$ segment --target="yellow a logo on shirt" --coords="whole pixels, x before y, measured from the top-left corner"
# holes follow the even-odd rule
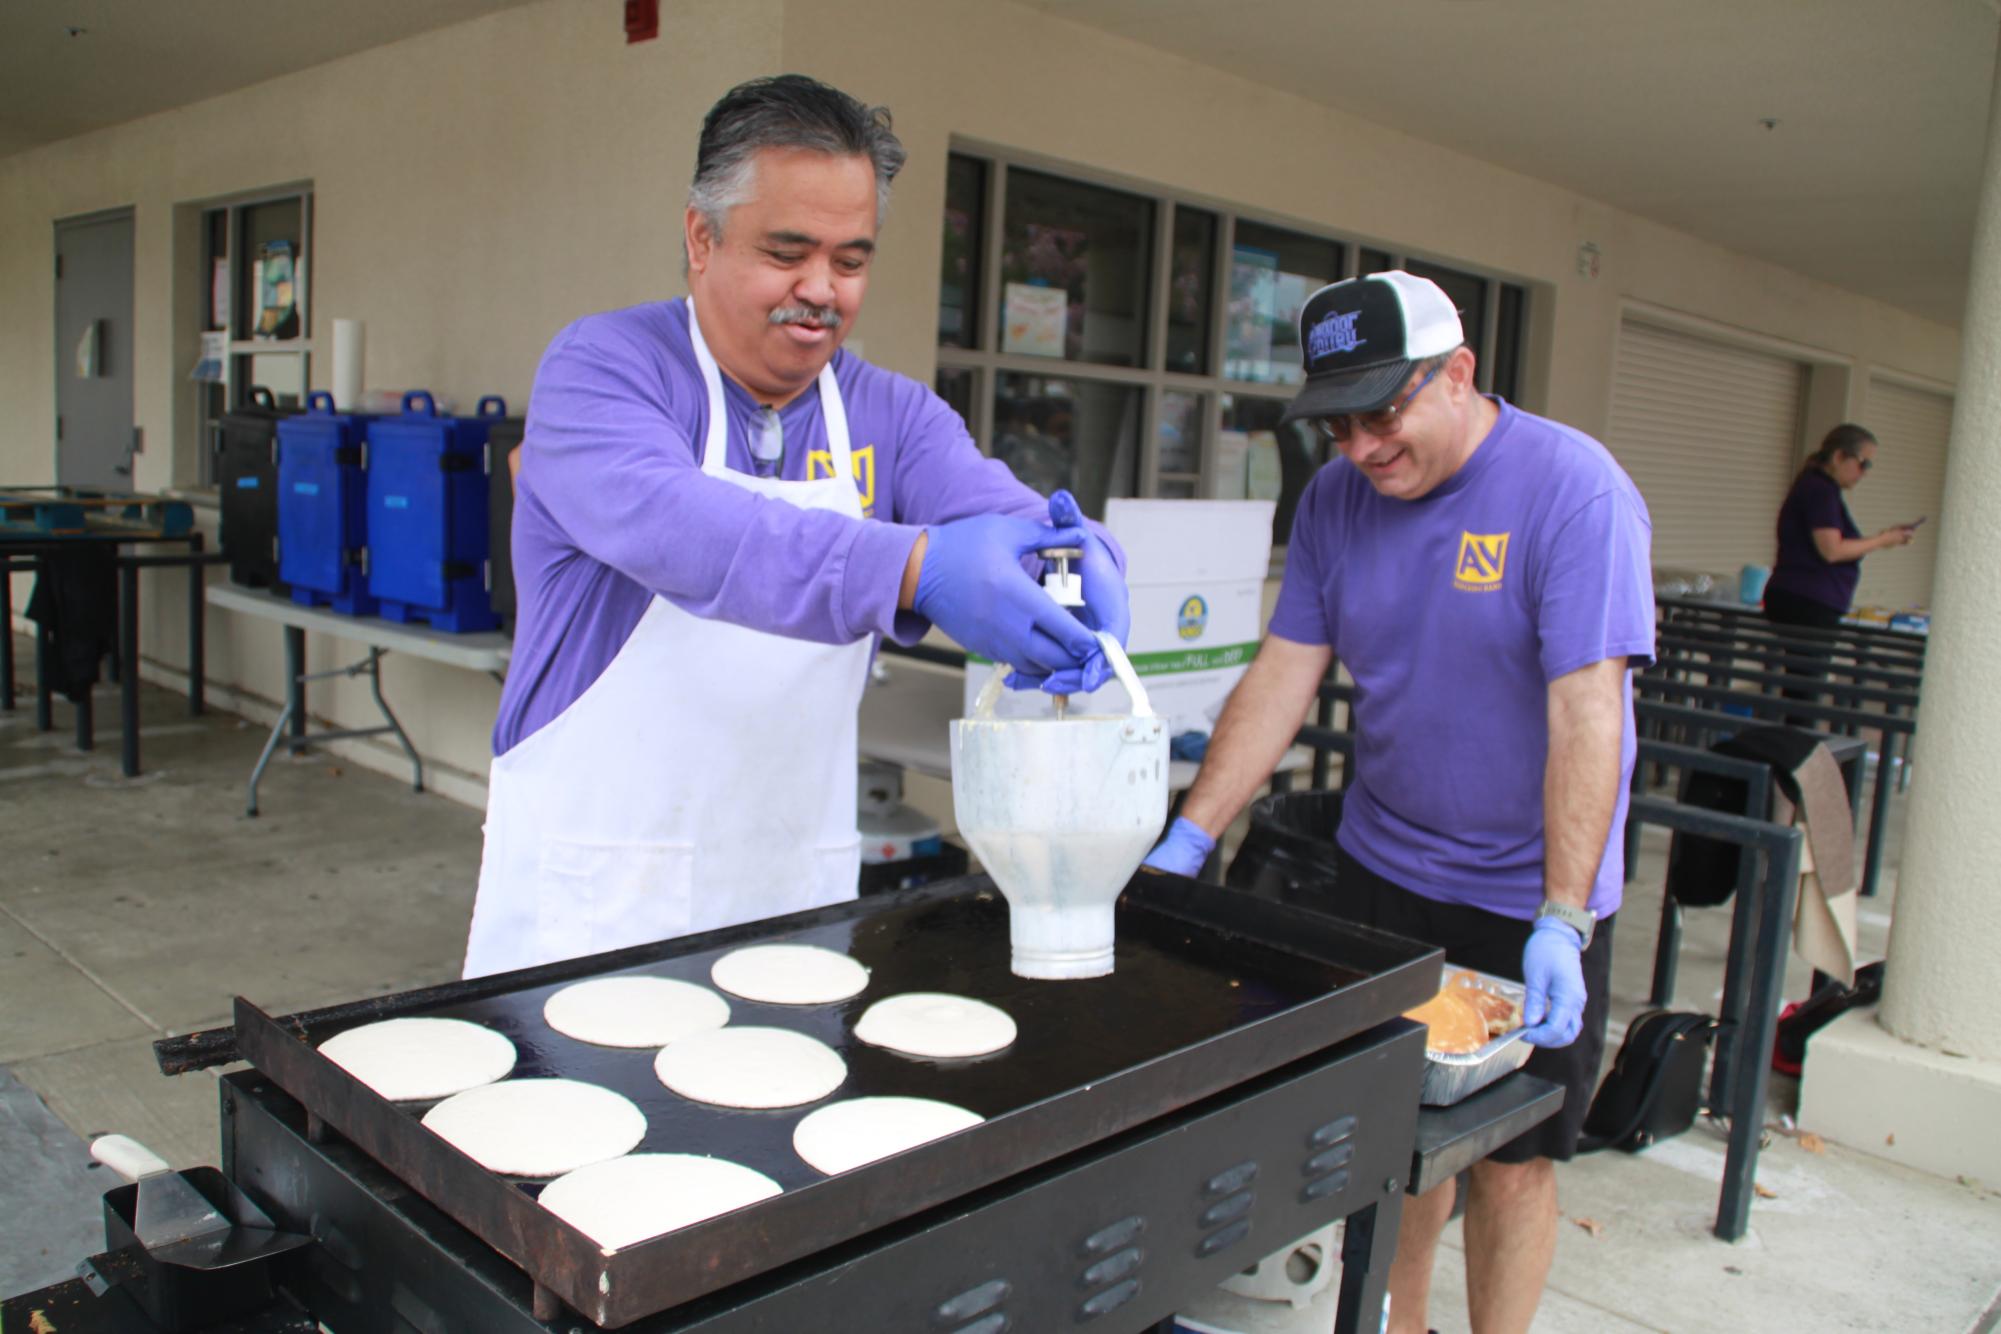
[[[871,517],[876,493],[875,446],[871,444],[851,451],[854,478],[861,501],[864,517]],[[807,460],[807,481],[833,478],[835,472],[831,450],[811,450]]]
[[[1498,590],[1502,583],[1510,534],[1481,534],[1465,531],[1462,536],[1453,578],[1454,586],[1462,590],[1481,592]]]

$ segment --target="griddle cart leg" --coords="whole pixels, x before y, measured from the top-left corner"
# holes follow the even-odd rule
[[[1380,1200],[1346,1218],[1342,1248],[1342,1272],[1334,1330],[1336,1334],[1373,1334],[1382,1327],[1389,1271],[1394,1256],[1404,1197],[1403,1182],[1394,1179],[1386,1182]]]

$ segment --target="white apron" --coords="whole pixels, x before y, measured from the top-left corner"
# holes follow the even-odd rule
[[[691,614],[657,595],[609,667],[566,711],[491,763],[483,861],[463,972],[472,978],[850,900],[858,894],[857,717],[869,659],[869,642],[832,646],[765,633]],[[830,362],[817,378],[834,476],[802,483],[755,477],[726,468],[728,420],[723,383],[689,304],[690,334],[707,389],[708,423],[702,466],[709,476],[792,505],[862,517],[843,402]]]

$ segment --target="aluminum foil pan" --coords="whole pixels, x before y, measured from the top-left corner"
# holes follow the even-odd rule
[[[1426,1051],[1426,1064],[1420,1100],[1424,1106],[1451,1106],[1523,1066],[1534,1049],[1521,1039],[1525,1029],[1519,1028],[1495,1038],[1468,1054],[1451,1054]],[[1470,976],[1478,987],[1506,997],[1520,1007],[1526,988],[1520,983],[1448,964],[1445,977]]]

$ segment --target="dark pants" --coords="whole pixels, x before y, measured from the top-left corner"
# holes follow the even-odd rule
[[[1779,627],[1798,626],[1820,629],[1834,629],[1839,627],[1845,611],[1815,600],[1767,588],[1764,600],[1764,610],[1767,621]],[[1818,666],[1785,666],[1785,674],[1799,680],[1803,687],[1817,685],[1826,679],[1831,650],[1792,645],[1785,650],[1791,656],[1814,659]],[[1789,699],[1828,702],[1827,697],[1818,690],[1799,688],[1782,688],[1781,695]],[[1785,725],[1811,730],[1824,730],[1824,724],[1818,720],[1805,717],[1786,717]]]

